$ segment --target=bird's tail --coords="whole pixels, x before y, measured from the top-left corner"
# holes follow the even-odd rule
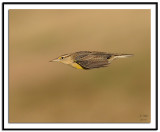
[[[118,54],[113,57],[117,58],[125,58],[133,56],[133,54]]]
[[[109,59],[108,60],[109,63],[115,59],[120,58],[125,58],[133,56],[133,54],[115,54]]]

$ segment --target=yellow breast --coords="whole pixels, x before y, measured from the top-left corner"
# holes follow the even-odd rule
[[[71,63],[71,65],[75,68],[79,69],[83,69],[79,64],[75,63]]]

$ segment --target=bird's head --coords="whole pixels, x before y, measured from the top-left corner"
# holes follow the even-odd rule
[[[66,54],[61,56],[60,56],[57,58],[50,61],[48,62],[56,62],[54,61],[65,63],[63,64],[68,64],[73,63],[73,60],[71,54]]]

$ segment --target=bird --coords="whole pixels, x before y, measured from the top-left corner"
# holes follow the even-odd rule
[[[50,61],[48,62],[59,62],[70,65],[71,66],[77,69],[88,70],[96,68],[106,67],[115,59],[120,58],[124,58],[129,57],[134,55],[132,54],[117,54],[104,52],[94,51],[79,51],[77,52],[71,53],[62,55],[55,59],[53,59]]]

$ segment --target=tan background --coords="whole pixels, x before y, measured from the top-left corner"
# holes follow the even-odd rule
[[[150,122],[150,10],[9,10],[9,122],[93,122]],[[116,60],[107,68],[94,69],[88,71],[78,70],[66,65],[59,63],[49,63],[49,61],[63,54],[81,50],[102,51],[113,53],[121,53],[134,54],[134,57]]]

